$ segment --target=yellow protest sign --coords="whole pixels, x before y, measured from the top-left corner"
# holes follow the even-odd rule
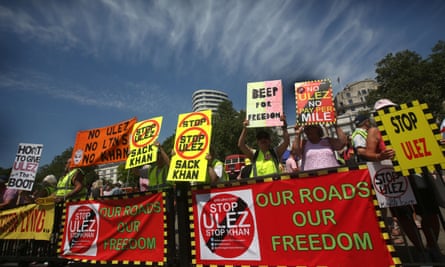
[[[404,173],[402,175],[408,175],[410,170],[420,174],[425,167],[432,171],[438,166],[445,167],[445,160],[443,152],[438,143],[440,135],[434,135],[433,130],[437,128],[431,114],[423,112],[428,108],[426,104],[420,104],[417,100],[409,104],[403,104],[397,107],[392,107],[383,110],[379,110],[376,119],[377,124],[382,134],[382,137],[389,148],[393,148],[396,154],[394,162],[394,167],[395,171]]]
[[[178,181],[201,182],[205,181],[207,170],[207,161],[205,157],[209,151],[211,135],[211,110],[205,110],[207,111],[196,112],[184,114],[180,114],[178,118],[178,123],[176,131],[174,150],[175,154],[171,160],[167,181]]]
[[[28,204],[29,205],[21,206],[16,208],[0,211],[0,239],[25,239],[46,240],[50,240],[51,234],[53,230],[54,218],[54,204],[50,205]]]
[[[156,117],[136,123],[133,127],[130,140],[130,149],[128,157],[126,161],[125,169],[137,167],[157,161],[158,148],[154,144],[158,137],[161,129],[163,117]]]

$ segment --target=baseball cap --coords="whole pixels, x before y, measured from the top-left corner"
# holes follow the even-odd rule
[[[397,106],[397,104],[393,103],[391,100],[387,99],[380,99],[377,101],[376,102],[374,106],[374,109],[377,110],[390,106]]]
[[[354,124],[357,126],[361,125],[362,123],[368,119],[369,119],[369,116],[365,114],[360,114],[358,115],[357,115],[354,121]]]

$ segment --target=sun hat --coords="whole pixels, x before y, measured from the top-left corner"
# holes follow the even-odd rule
[[[377,101],[376,102],[374,106],[374,109],[377,110],[390,106],[397,106],[397,104],[393,103],[391,100],[387,99],[383,98],[385,99],[380,99]]]
[[[359,126],[368,119],[369,119],[369,116],[365,114],[360,114],[356,116],[354,122],[355,125],[358,126]]]
[[[57,184],[57,180],[55,176],[51,174],[46,176],[45,176],[43,180],[43,182],[45,182],[53,186],[56,186]]]

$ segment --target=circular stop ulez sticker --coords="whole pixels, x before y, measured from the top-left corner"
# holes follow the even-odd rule
[[[394,172],[392,168],[383,168],[378,170],[375,175],[373,180],[373,184],[376,191],[386,197],[391,198],[398,198],[403,196],[407,191],[409,182],[407,177],[397,174],[399,173]]]
[[[238,257],[248,250],[253,240],[255,232],[253,215],[246,202],[238,196],[223,193],[212,197],[204,206],[200,218],[200,224],[201,234],[209,250],[221,257],[230,258]]]
[[[67,227],[68,235],[67,235],[69,246],[69,250],[73,253],[79,254],[84,253],[89,250],[96,238],[98,234],[98,223],[95,211],[91,208],[87,206],[79,206],[73,213],[68,223]]]

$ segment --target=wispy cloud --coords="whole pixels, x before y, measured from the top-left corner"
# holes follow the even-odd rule
[[[151,110],[159,111],[161,113],[166,112],[172,109],[185,109],[188,105],[184,105],[183,99],[179,96],[172,95],[168,96],[162,93],[162,89],[157,86],[143,83],[138,83],[126,82],[122,84],[117,84],[112,88],[96,88],[96,90],[77,84],[68,84],[56,80],[51,76],[39,72],[31,71],[16,70],[0,73],[0,90],[19,90],[25,92],[31,92],[46,95],[52,98],[69,100],[84,105],[106,108],[111,108],[131,112],[138,114]]]
[[[365,5],[351,1],[294,1],[290,0],[264,1],[235,1],[177,1],[173,0],[143,1],[103,1],[79,1],[71,2],[47,1],[13,7],[0,7],[0,22],[4,31],[12,31],[27,39],[66,50],[74,49],[97,58],[113,58],[118,61],[138,64],[148,61],[152,66],[174,72],[190,71],[203,61],[213,61],[214,65],[228,73],[245,72],[251,77],[260,79],[266,75],[289,76],[299,73],[310,73],[335,77],[342,76],[347,81],[372,76],[375,62],[396,47],[409,47],[402,35],[394,34],[409,31],[403,23],[413,12],[410,2],[398,7],[400,14],[394,16],[389,27],[373,20],[386,7],[379,2]],[[435,10],[445,10],[439,1],[434,1]],[[416,7],[424,3],[415,1]],[[418,43],[417,39],[408,42]],[[396,29],[393,23],[398,23]]]

